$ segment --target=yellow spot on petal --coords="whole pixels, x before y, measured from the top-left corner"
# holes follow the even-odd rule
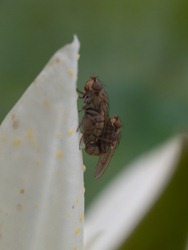
[[[82,213],[80,216],[80,221],[81,223],[84,219],[84,215]]]
[[[57,151],[56,154],[56,158],[62,158],[63,156],[63,151]]]
[[[31,128],[26,131],[26,136],[30,141],[33,147],[36,147],[37,144],[35,136],[33,129],[31,129]]]
[[[77,60],[79,60],[80,56],[79,52],[77,55]]]
[[[22,194],[24,194],[25,191],[22,187],[22,190],[21,188],[19,192]]]
[[[77,197],[75,202],[76,204],[77,206],[79,202],[79,201],[78,197]]]
[[[43,103],[44,107],[46,107],[48,110],[51,106],[51,102],[50,101],[46,99],[46,101],[45,99]]]
[[[80,233],[80,229],[79,228],[75,228],[74,233],[75,231],[76,236],[77,235]]]
[[[83,187],[83,193],[85,193],[86,189],[85,191],[85,187]]]
[[[72,69],[69,70],[69,75],[72,76],[76,75],[75,74],[74,70]]]
[[[21,144],[21,140],[19,139],[14,139],[12,142],[13,145],[16,146]]]
[[[62,132],[58,132],[60,131],[56,132],[55,136],[56,134],[56,137],[61,138],[62,136]]]
[[[30,139],[34,138],[33,137],[33,130],[32,129],[28,129],[26,133],[26,136]]]
[[[74,246],[73,250],[78,250],[77,246]]]
[[[68,132],[69,136],[70,135],[74,134],[74,130],[73,129],[69,129]]]

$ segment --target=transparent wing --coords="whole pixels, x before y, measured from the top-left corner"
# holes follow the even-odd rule
[[[109,164],[114,153],[116,148],[117,142],[114,146],[114,147],[108,149],[110,150],[103,154],[102,153],[98,161],[96,166],[94,175],[96,179],[99,179],[104,173]]]

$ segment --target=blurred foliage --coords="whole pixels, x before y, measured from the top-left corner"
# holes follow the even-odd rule
[[[78,84],[80,90],[90,75],[97,75],[104,85],[110,100],[110,114],[118,113],[123,123],[122,140],[107,171],[100,181],[95,181],[93,177],[94,167],[97,159],[84,155],[87,168],[86,175],[86,204],[88,204],[107,182],[128,162],[138,155],[176,133],[187,131],[188,119],[187,113],[188,107],[188,82],[188,34],[187,30],[188,24],[188,2],[184,0],[160,0],[146,1],[133,0],[105,1],[41,0],[22,0],[18,1],[8,0],[0,0],[0,101],[0,119],[2,120],[27,87],[34,79],[55,51],[65,44],[72,41],[73,34],[77,34],[81,43]]]

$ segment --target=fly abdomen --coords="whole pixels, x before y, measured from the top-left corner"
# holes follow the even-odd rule
[[[100,148],[97,142],[89,141],[89,142],[85,144],[85,151],[90,155],[99,156],[100,154]]]

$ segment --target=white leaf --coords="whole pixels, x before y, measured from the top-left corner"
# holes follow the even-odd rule
[[[0,128],[0,216],[0,249],[5,250],[54,250],[83,249],[83,220],[84,206],[82,156],[79,147],[79,135],[76,131],[78,123],[76,83],[77,77],[77,67],[79,44],[77,37],[75,37],[73,43],[66,46],[61,49],[53,56],[45,67],[4,120]]]

